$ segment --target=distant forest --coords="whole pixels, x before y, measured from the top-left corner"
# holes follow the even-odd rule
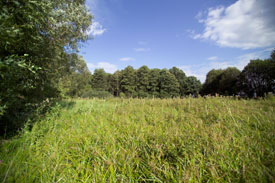
[[[90,74],[86,66],[80,70],[69,75],[69,78],[63,78],[63,87],[65,91],[65,95],[72,97],[106,97],[110,96],[121,97],[137,97],[141,98],[148,97],[169,98],[178,97],[205,95],[215,95],[217,94],[227,96],[237,95],[241,97],[263,97],[266,93],[275,91],[275,49],[271,54],[271,58],[264,60],[251,60],[249,64],[241,71],[234,67],[229,67],[225,69],[212,70],[208,72],[205,83],[202,84],[196,77],[192,76],[187,77],[185,73],[181,69],[174,67],[168,70],[166,69],[150,69],[146,66],[143,66],[136,70],[133,67],[129,66],[120,71],[117,71],[113,74],[106,73],[103,69],[95,69],[94,73]]]

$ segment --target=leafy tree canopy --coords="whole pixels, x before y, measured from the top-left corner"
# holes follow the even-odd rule
[[[46,99],[59,96],[58,85],[60,79],[69,70],[71,62],[70,55],[78,50],[79,43],[88,39],[87,31],[91,23],[92,16],[86,7],[84,0],[1,0],[0,5],[1,9],[0,14],[0,69],[1,73],[0,88],[0,112],[1,110],[0,120],[6,122],[0,124],[0,129],[5,129],[16,126],[10,123],[16,123],[15,117],[19,119],[26,115],[34,105]]]

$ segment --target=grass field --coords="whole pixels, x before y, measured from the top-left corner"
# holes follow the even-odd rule
[[[187,98],[185,99],[113,99],[69,100],[61,102],[41,120],[36,122],[31,131],[25,129],[20,136],[7,140],[2,140],[0,147],[0,182],[89,182],[235,182],[275,182],[275,102],[271,100],[237,100],[226,98],[201,98],[195,99]]]

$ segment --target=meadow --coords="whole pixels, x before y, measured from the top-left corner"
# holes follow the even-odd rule
[[[19,135],[7,140],[1,140],[0,149],[0,182],[70,182],[74,183],[79,182],[234,182],[275,182],[275,100],[238,100],[231,98],[218,98],[156,99],[121,99],[117,98],[103,99],[72,99],[59,102],[42,118],[35,123],[32,128],[24,128]]]

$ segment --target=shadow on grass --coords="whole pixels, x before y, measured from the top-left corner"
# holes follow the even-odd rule
[[[58,108],[72,109],[74,107],[75,103],[74,101],[58,100],[54,100],[50,102],[41,102],[40,104],[36,104],[28,107],[29,108],[24,108],[16,110],[16,112],[12,111],[7,111],[7,114],[3,116],[0,120],[0,139],[4,139],[6,140],[11,138],[19,134],[23,130],[21,129],[27,128],[31,130],[34,124],[39,121],[44,119],[43,118],[47,115],[46,114]]]
[[[59,105],[60,103],[61,108],[68,109],[69,110],[73,108],[75,104],[75,102],[73,101],[68,101],[64,100],[62,101],[58,101]]]

